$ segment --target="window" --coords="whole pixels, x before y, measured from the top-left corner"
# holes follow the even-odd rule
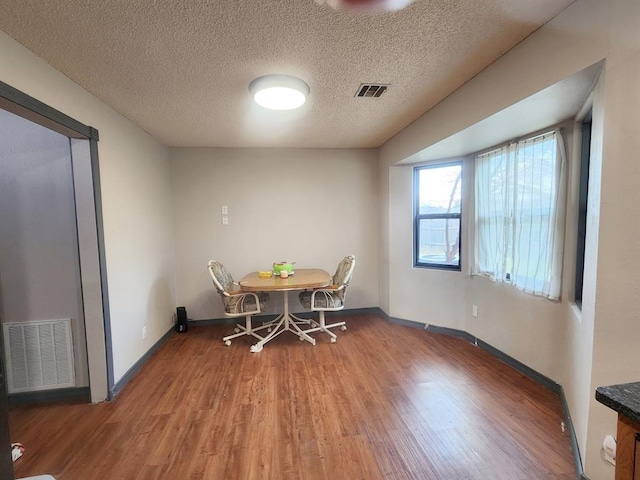
[[[560,295],[563,242],[564,236],[564,150],[560,132],[555,131],[513,143],[476,157],[475,200],[475,238],[476,253],[473,273],[487,276],[498,282],[507,281],[525,292],[558,300]]]
[[[414,215],[414,265],[421,267],[460,270],[461,201],[462,173],[462,162],[451,163],[418,167],[414,169],[414,198],[415,202]]]

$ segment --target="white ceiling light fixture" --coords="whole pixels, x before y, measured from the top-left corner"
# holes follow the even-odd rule
[[[394,11],[400,10],[408,6],[414,0],[316,0],[317,3],[321,4],[325,4],[337,10],[347,10],[365,12],[373,12],[371,13]]]
[[[304,104],[309,93],[310,89],[307,83],[295,77],[284,75],[266,75],[253,80],[249,85],[249,90],[256,102],[260,105],[266,108],[276,110],[289,110],[298,108]]]

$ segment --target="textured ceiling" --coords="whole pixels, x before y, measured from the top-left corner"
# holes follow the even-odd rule
[[[407,8],[399,12],[370,15],[337,11],[311,0],[4,0],[0,1],[0,29],[168,146],[263,147],[378,147],[569,5],[574,0],[416,0]],[[273,73],[297,76],[308,83],[312,91],[306,104],[298,111],[272,112],[253,104],[247,85],[256,77]],[[378,99],[354,97],[360,83],[391,84],[387,92]]]

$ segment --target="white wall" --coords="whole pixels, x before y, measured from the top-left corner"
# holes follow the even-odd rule
[[[356,266],[347,296],[346,308],[376,307],[378,302],[378,179],[376,150],[310,149],[205,149],[179,148],[171,150],[171,168],[176,248],[176,279],[178,304],[186,306],[189,319],[224,318],[221,301],[214,289],[206,267],[208,260],[220,260],[237,280],[250,271],[270,269],[274,261],[295,261],[298,268],[323,268],[332,274],[340,260],[352,252],[356,257]],[[221,225],[221,205],[228,205],[229,226]],[[281,303],[281,298],[273,295],[268,312],[277,312]],[[292,311],[302,311],[297,302],[292,304]]]
[[[419,309],[406,306],[403,290],[393,285],[401,278],[410,278],[414,290],[422,293],[426,305],[457,299],[464,305],[456,311],[436,315],[444,326],[464,329],[564,385],[576,430],[587,475],[593,480],[613,478],[613,469],[599,458],[603,435],[616,432],[615,413],[593,400],[596,386],[640,380],[640,331],[637,327],[638,300],[640,291],[640,225],[634,221],[640,208],[640,138],[637,134],[640,108],[640,4],[635,0],[579,0],[384,145],[380,151],[380,178],[389,177],[388,208],[389,233],[381,237],[382,259],[388,254],[389,261],[381,260],[381,274],[389,278],[389,314],[418,321],[429,322]],[[563,279],[563,302],[555,303],[524,295],[504,285],[496,285],[486,280],[448,272],[417,271],[410,266],[410,227],[403,224],[411,219],[411,204],[406,193],[411,187],[408,173],[396,173],[394,165],[409,156],[605,58],[606,63],[594,96],[594,130],[590,209],[588,225],[583,308],[582,313],[570,303],[574,263],[566,261]],[[575,233],[575,210],[568,213],[568,231]],[[479,318],[470,317],[471,307],[479,305]],[[567,239],[568,255],[575,251],[574,240]],[[571,161],[575,161],[575,152],[569,151]]]
[[[95,128],[100,132],[99,156],[111,325],[114,359],[114,381],[118,381],[135,362],[171,327],[175,309],[175,296],[170,188],[168,150],[139,128],[0,31],[0,80],[85,124]],[[142,341],[141,327],[147,325],[148,337]]]
[[[602,169],[597,266],[597,284],[595,294],[595,324],[593,352],[592,391],[599,385],[622,383],[640,380],[640,330],[638,326],[638,311],[640,303],[640,224],[637,220],[640,214],[640,145],[639,127],[640,113],[640,1],[624,0],[607,2],[610,25],[605,83],[602,96],[604,116],[602,120]],[[591,396],[592,406],[590,410],[587,452],[587,471],[602,472],[597,454],[604,434],[614,432],[615,415],[604,406],[596,403]]]
[[[80,279],[80,268],[76,225],[70,142],[68,138],[4,110],[0,110],[0,319],[4,324],[46,320],[70,319],[74,351],[75,380],[78,387],[88,386],[88,371]]]
[[[394,193],[389,208],[389,309],[387,313],[393,317],[464,330],[465,291],[459,288],[464,278],[464,274],[454,271],[450,271],[412,268],[413,262],[413,168],[408,166],[389,167],[389,191]],[[467,260],[463,257],[463,262]]]

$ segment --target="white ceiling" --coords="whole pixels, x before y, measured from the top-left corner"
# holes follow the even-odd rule
[[[0,29],[168,146],[235,147],[314,147],[337,148],[378,147],[573,2],[569,0],[416,0],[407,8],[399,12],[370,15],[337,11],[309,0],[2,0],[0,7]],[[271,112],[252,103],[247,86],[256,77],[273,73],[297,76],[309,84],[312,92],[306,104],[297,111]],[[391,84],[387,92],[378,99],[354,97],[360,83]]]

